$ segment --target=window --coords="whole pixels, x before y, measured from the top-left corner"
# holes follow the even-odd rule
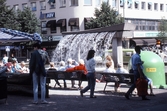
[[[142,20],[134,19],[132,19],[134,20],[128,19],[132,21],[132,23],[136,25],[136,30],[146,30],[144,31],[149,30],[157,31],[158,29],[157,30],[158,25],[158,21]]]
[[[135,9],[139,9],[139,1],[135,1],[134,4]]]
[[[92,5],[92,0],[84,0],[84,5]]]
[[[79,26],[71,26],[71,31],[79,31]]]
[[[112,0],[112,7],[116,7],[117,5],[117,0]]]
[[[24,3],[23,5],[22,3],[22,9],[29,7],[27,5],[27,3]]]
[[[141,9],[143,9],[144,11],[145,7],[145,2],[141,2]]]
[[[128,8],[132,8],[132,0],[128,0],[127,3]]]
[[[96,1],[96,6],[100,6],[101,4],[101,0],[96,0],[95,3]]]
[[[56,27],[51,26],[50,29],[51,33],[56,33],[57,31],[56,32]]]
[[[78,0],[71,0],[71,6],[78,6]]]
[[[166,13],[167,11],[167,3],[166,5]]]
[[[14,11],[16,11],[20,8],[17,7],[20,5],[14,5]]]
[[[66,32],[67,31],[66,26],[64,27],[60,27],[60,32]]]
[[[154,3],[154,10],[157,11],[158,11],[158,4],[156,3]]]
[[[41,33],[43,34],[47,34],[46,21],[42,21],[41,24]]]
[[[124,0],[120,0],[120,7],[124,7]]]
[[[160,4],[160,11],[163,11],[164,9],[164,5],[162,4]]]
[[[60,0],[60,7],[65,7],[66,5],[66,0]]]
[[[32,11],[36,11],[37,10],[36,3],[37,2],[33,2],[32,1],[31,6]]]
[[[41,1],[40,4],[41,11],[42,10],[46,10],[46,5],[45,1]]]
[[[152,10],[152,3],[150,2],[148,2],[148,10]]]

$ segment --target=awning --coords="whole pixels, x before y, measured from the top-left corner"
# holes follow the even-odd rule
[[[79,26],[79,18],[70,18],[68,23],[70,27],[71,26]]]
[[[144,46],[156,45],[156,39],[131,39],[137,44],[135,45]]]
[[[56,20],[51,20],[47,22],[46,25],[47,28],[54,27],[56,27]]]
[[[22,42],[26,41],[24,42],[31,41],[35,41],[42,42],[42,38],[41,37],[38,33],[30,34],[28,33],[15,30],[3,28],[0,28],[0,42],[5,43],[13,42],[11,43],[18,42]]]
[[[66,25],[66,19],[59,19],[56,24],[57,27],[65,27]]]

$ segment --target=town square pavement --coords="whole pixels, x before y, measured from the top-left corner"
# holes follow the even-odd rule
[[[98,98],[89,98],[89,91],[84,94],[84,98],[80,96],[80,91],[76,88],[71,88],[71,81],[67,81],[67,87],[66,89],[62,88],[58,88],[58,87],[54,88],[54,84],[55,84],[54,80],[51,80],[51,82],[49,92],[49,98],[45,98],[50,103],[48,104],[40,104],[36,105],[31,103],[33,99],[32,95],[26,95],[22,93],[12,94],[8,94],[7,104],[4,104],[4,100],[0,100],[0,111],[167,111],[167,89],[160,89],[154,88],[154,92],[156,96],[149,96],[147,97],[151,100],[144,100],[146,101],[141,100],[141,98],[134,95],[132,95],[128,101],[124,96],[125,92],[128,90],[129,86],[122,84],[120,92],[114,92],[113,83],[109,83],[109,84],[106,89],[106,92],[102,92],[105,85],[105,83],[96,83],[95,94]],[[87,82],[83,82],[82,85],[84,88],[87,84]],[[60,82],[63,86],[63,81],[60,80]],[[76,83],[77,85],[77,80]]]

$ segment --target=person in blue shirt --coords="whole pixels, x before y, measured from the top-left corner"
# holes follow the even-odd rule
[[[136,87],[136,82],[139,77],[140,79],[140,75],[141,76],[147,80],[149,80],[147,78],[142,71],[143,69],[143,63],[145,63],[141,60],[140,55],[141,51],[141,47],[140,46],[136,46],[135,48],[136,54],[133,55],[131,59],[133,72],[134,74],[134,82],[127,92],[126,91],[125,97],[126,99],[130,99],[129,96]],[[148,100],[150,99],[146,98],[146,95],[142,95],[141,98],[142,96],[142,100]]]

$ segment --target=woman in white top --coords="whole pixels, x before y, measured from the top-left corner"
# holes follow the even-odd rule
[[[93,50],[89,50],[86,60],[87,58],[87,61],[85,63],[86,68],[88,73],[87,73],[86,77],[87,75],[88,84],[84,89],[80,91],[81,96],[83,97],[83,93],[87,92],[90,88],[90,98],[96,98],[96,96],[94,96],[95,82],[96,84],[95,73],[95,61],[94,57],[95,51]]]
[[[29,69],[25,66],[25,62],[23,60],[20,64],[21,68],[21,73],[29,73]]]

